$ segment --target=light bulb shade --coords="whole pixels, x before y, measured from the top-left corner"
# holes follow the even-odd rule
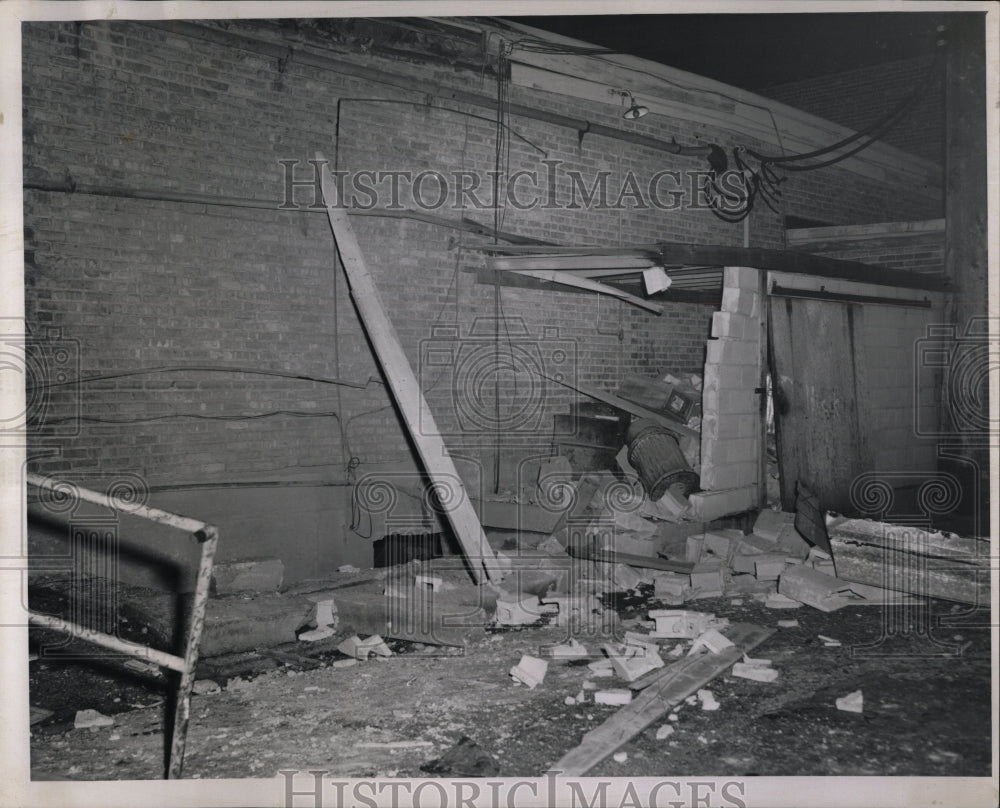
[[[649,111],[648,107],[637,104],[633,101],[632,105],[623,113],[623,118],[627,120],[634,120],[645,116]]]

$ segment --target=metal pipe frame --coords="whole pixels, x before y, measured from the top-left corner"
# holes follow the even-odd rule
[[[218,538],[217,527],[207,523],[152,507],[132,503],[120,498],[90,490],[66,481],[58,481],[35,474],[27,474],[27,482],[31,485],[58,494],[63,494],[185,531],[193,536],[202,546],[190,623],[183,657],[156,650],[150,647],[126,642],[116,637],[47,615],[29,611],[29,623],[54,630],[133,657],[148,660],[181,674],[177,695],[170,751],[167,764],[166,779],[180,779],[182,772],[190,714],[190,704],[204,623]]]

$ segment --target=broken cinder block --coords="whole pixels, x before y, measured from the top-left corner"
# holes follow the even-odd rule
[[[632,692],[627,689],[609,689],[594,692],[594,704],[614,706],[622,706],[631,703],[632,699]]]
[[[548,664],[545,660],[529,655],[522,655],[520,662],[509,670],[510,675],[514,680],[526,685],[529,689],[533,689],[544,681],[547,670]]]
[[[749,679],[755,681],[768,683],[776,681],[779,675],[778,670],[765,666],[748,664],[743,662],[739,662],[734,664],[731,675],[741,678]]]
[[[538,621],[541,615],[537,596],[517,598],[513,598],[509,597],[498,598],[496,605],[495,619],[498,624],[514,626],[532,624]]]

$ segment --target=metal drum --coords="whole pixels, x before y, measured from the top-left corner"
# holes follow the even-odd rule
[[[637,420],[629,428],[627,437],[628,443],[628,461],[636,470],[651,500],[659,500],[669,488],[677,484],[685,496],[698,489],[699,477],[689,466],[677,441],[670,431],[649,420]]]

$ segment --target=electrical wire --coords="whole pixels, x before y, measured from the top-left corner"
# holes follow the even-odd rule
[[[750,213],[759,199],[776,214],[782,193],[780,186],[787,178],[778,172],[796,172],[811,171],[836,165],[869,147],[878,141],[907,115],[925,95],[935,77],[939,75],[940,58],[932,60],[921,81],[884,116],[867,127],[827,146],[808,152],[792,155],[771,155],[762,153],[746,146],[736,146],[732,153],[737,172],[741,175],[742,196],[732,187],[722,188],[719,174],[713,174],[710,187],[714,194],[711,198],[711,208],[717,217],[729,223],[742,222]],[[814,158],[833,155],[818,162]]]
[[[29,378],[27,385],[30,389],[45,389],[146,375],[189,372],[212,372],[232,374],[242,374],[266,376],[305,381],[364,389],[373,383],[382,385],[382,381],[372,376],[364,382],[351,381],[337,378],[323,377],[287,372],[234,366],[198,365],[169,365],[123,371],[100,375],[73,378],[68,380],[39,383],[32,383]]]

